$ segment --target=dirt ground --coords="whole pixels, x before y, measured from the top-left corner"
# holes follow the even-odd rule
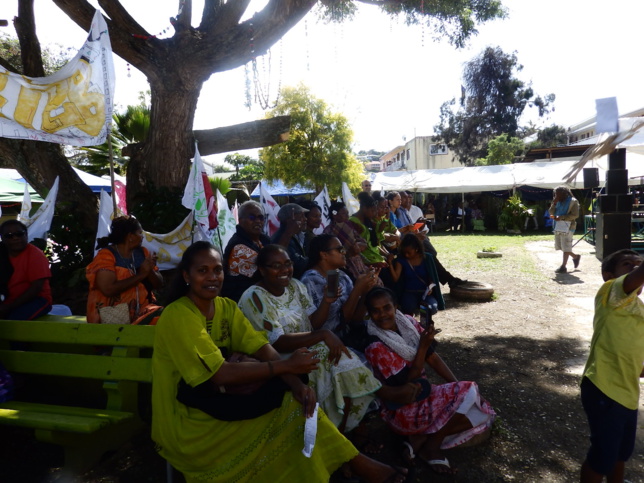
[[[552,242],[528,242],[524,247],[504,251],[503,256],[510,259],[526,248],[532,255],[541,277],[518,271],[505,273],[462,273],[457,266],[449,266],[450,271],[461,277],[490,283],[495,287],[496,300],[485,303],[461,302],[446,296],[448,309],[435,317],[436,326],[441,328],[439,352],[460,379],[477,381],[483,394],[495,408],[498,418],[490,439],[476,446],[449,450],[446,455],[459,470],[455,478],[437,476],[421,463],[417,464],[415,481],[506,482],[569,482],[578,480],[578,470],[588,446],[588,430],[579,399],[578,381],[587,353],[592,332],[593,297],[601,283],[599,262],[594,255],[594,247],[583,242],[574,249],[583,255],[579,269],[565,274],[554,274],[561,261],[561,252],[554,252]],[[0,482],[17,482],[70,481],[59,478],[60,455],[49,445],[33,443],[28,432],[13,432],[0,439]],[[141,435],[115,454],[109,456],[96,468],[77,481],[121,483],[165,481],[165,463],[156,455],[148,436]],[[368,424],[371,436],[385,442],[385,448],[379,458],[390,463],[401,464],[400,441],[375,417]],[[641,408],[636,452],[627,467],[626,478],[630,483],[644,483],[644,412]],[[644,395],[639,406],[644,407]]]

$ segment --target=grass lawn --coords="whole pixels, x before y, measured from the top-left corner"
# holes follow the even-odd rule
[[[438,257],[443,265],[450,268],[458,267],[458,273],[496,272],[500,274],[505,272],[517,270],[521,272],[545,279],[544,275],[536,268],[534,259],[525,249],[526,242],[554,240],[552,234],[536,234],[528,233],[519,235],[513,234],[491,233],[487,234],[467,234],[435,233],[429,238],[438,252]],[[500,258],[477,258],[476,253],[484,249],[499,252],[504,255]]]

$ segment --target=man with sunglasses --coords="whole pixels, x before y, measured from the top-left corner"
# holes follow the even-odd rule
[[[28,242],[27,227],[21,222],[17,220],[9,220],[0,225],[0,236],[2,240],[0,244],[0,319],[13,320],[30,320],[50,312],[52,305],[52,298],[49,280],[51,276],[49,262],[42,251]]]
[[[237,302],[245,290],[258,281],[259,277],[257,271],[256,260],[259,250],[264,246],[270,244],[270,239],[264,233],[266,217],[260,204],[254,201],[247,201],[240,206],[238,213],[239,222],[236,228],[236,232],[226,246],[223,257],[225,275],[221,295]]]

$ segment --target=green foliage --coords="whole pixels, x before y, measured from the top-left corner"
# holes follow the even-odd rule
[[[495,165],[510,164],[514,161],[515,157],[522,154],[525,147],[524,143],[517,137],[511,137],[504,133],[491,140],[488,145],[487,150],[487,156],[476,161],[476,165]]]
[[[549,126],[537,131],[537,139],[530,144],[529,148],[546,148],[564,145],[568,144],[568,137],[566,129],[562,126],[554,125]]]
[[[72,58],[75,53],[71,48],[62,46],[58,44],[52,44],[44,47],[41,53],[45,75],[50,75],[61,68]],[[23,68],[20,50],[20,45],[18,39],[12,37],[5,33],[0,33],[0,57],[14,68],[17,72],[22,73]]]
[[[541,97],[536,95],[530,85],[517,78],[516,74],[522,70],[515,53],[505,54],[500,47],[487,47],[480,55],[467,63],[464,72],[464,95],[461,99],[458,109],[454,111],[456,104],[455,98],[441,105],[439,125],[435,126],[435,141],[445,142],[455,153],[461,163],[469,165],[476,159],[485,157],[488,143],[493,138],[505,133],[511,137],[516,137],[521,130],[519,123],[526,107],[537,107],[539,116],[547,115],[555,98],[554,93]]]
[[[85,267],[92,261],[95,236],[95,232],[90,232],[81,224],[80,220],[68,204],[64,202],[58,202],[54,218],[48,236],[51,242],[45,250],[51,262],[52,279],[58,284],[68,287],[83,287],[87,284],[85,276]]]
[[[503,207],[499,216],[498,225],[500,230],[520,230],[525,220],[530,214],[530,209],[526,206],[523,203],[518,195],[512,195],[506,202]]]
[[[463,48],[469,38],[477,33],[476,24],[499,18],[505,18],[507,14],[501,2],[497,0],[435,0],[428,2],[421,0],[401,0],[393,2],[367,2],[377,5],[381,5],[381,10],[392,17],[403,16],[407,25],[423,23],[429,28],[435,39],[446,38],[453,45],[459,48]],[[331,22],[339,22],[352,19],[357,11],[355,2],[348,0],[322,0],[319,5],[319,11],[322,17]]]
[[[357,190],[363,175],[362,165],[353,156],[351,147],[353,134],[348,121],[344,115],[332,111],[323,100],[314,97],[304,85],[300,84],[297,88],[283,88],[277,107],[268,114],[268,118],[283,115],[291,115],[291,127],[290,136],[287,142],[265,148],[260,151],[260,158],[265,164],[265,178],[269,180],[281,179],[288,185],[298,184],[319,190],[326,184],[331,193],[339,193],[343,180],[352,189]]]
[[[230,190],[232,186],[231,182],[227,179],[219,177],[212,176],[208,178],[212,189],[213,194],[216,195],[217,189],[222,195],[226,195]]]
[[[259,181],[264,178],[265,169],[264,164],[258,161],[257,163],[251,164],[246,165],[239,170],[239,174],[234,175],[229,178],[232,181]]]
[[[129,144],[140,143],[146,140],[150,127],[150,105],[141,104],[134,106],[127,106],[124,112],[114,114],[112,128],[110,135],[114,160],[115,172],[121,175],[126,175],[129,158],[122,155],[122,149]],[[109,174],[109,146],[106,141],[103,145],[80,147],[77,152],[70,160],[73,165],[98,176]],[[146,97],[143,93],[143,102]]]
[[[181,202],[184,188],[154,187],[149,187],[149,193],[142,199],[135,200],[132,207],[128,206],[128,210],[131,214],[135,215],[140,222],[144,230],[159,233],[167,233],[175,229],[185,218],[188,214],[189,210],[182,206]]]

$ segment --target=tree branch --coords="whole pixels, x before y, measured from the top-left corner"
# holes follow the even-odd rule
[[[33,0],[19,0],[18,8],[18,16],[14,18],[14,24],[18,37],[20,45],[23,68],[23,74],[32,77],[45,77],[40,44],[36,33],[35,20],[33,8]]]
[[[250,0],[230,0],[221,7],[219,13],[214,21],[208,25],[204,25],[204,30],[211,34],[217,35],[217,33],[224,32],[231,28],[237,26],[241,18],[250,4]]]

